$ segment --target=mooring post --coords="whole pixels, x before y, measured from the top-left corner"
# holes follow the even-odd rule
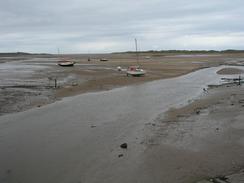
[[[55,77],[54,82],[55,82],[54,85],[55,83],[54,87],[57,88],[57,79]]]

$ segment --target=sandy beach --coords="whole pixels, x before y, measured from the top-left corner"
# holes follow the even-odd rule
[[[243,85],[219,83],[221,77],[236,77],[243,72],[242,68],[236,68],[242,61],[242,55],[236,55],[174,56],[170,55],[152,56],[153,60],[142,60],[142,65],[148,72],[147,76],[139,78],[128,77],[115,69],[118,65],[125,68],[132,63],[128,55],[101,55],[110,61],[104,62],[99,61],[100,55],[94,55],[88,66],[87,56],[68,56],[78,62],[74,68],[61,68],[56,65],[57,58],[32,58],[21,60],[20,64],[32,66],[36,63],[45,67],[36,69],[34,73],[23,75],[23,80],[34,82],[36,87],[26,89],[26,85],[18,88],[6,87],[1,87],[1,102],[6,102],[1,106],[0,127],[0,182],[9,183],[21,182],[28,183],[34,182],[59,183],[79,182],[86,183],[94,182],[105,183],[135,182],[146,183],[150,182],[159,183],[207,183],[211,182],[230,183],[242,183],[244,179],[244,135],[243,131],[244,91]],[[59,88],[53,89],[52,82],[46,79],[47,74],[51,77],[58,77]],[[28,102],[20,100],[21,96],[29,97]],[[127,144],[126,148],[119,147],[123,142]],[[206,90],[208,83],[213,85]],[[230,65],[223,67],[214,67],[220,65]]]

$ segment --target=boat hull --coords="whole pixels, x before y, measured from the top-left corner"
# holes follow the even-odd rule
[[[127,76],[133,76],[136,77],[143,76],[147,73],[144,71],[127,71]]]
[[[70,67],[74,66],[75,63],[71,61],[61,61],[63,62],[58,62],[58,65],[64,67]]]

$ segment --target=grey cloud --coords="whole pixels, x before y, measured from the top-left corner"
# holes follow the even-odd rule
[[[187,0],[178,1],[174,0],[142,0],[138,1],[126,0],[92,0],[88,1],[82,0],[44,0],[40,1],[32,0],[9,0],[0,2],[0,51],[13,51],[55,52],[57,47],[62,47],[65,52],[87,52],[88,48],[91,52],[100,52],[121,51],[133,49],[130,45],[134,37],[138,37],[141,45],[141,49],[203,49],[223,49],[236,46],[241,49],[244,45],[237,41],[236,37],[242,39],[243,34],[237,34],[233,37],[233,33],[244,33],[243,29],[242,20],[244,16],[243,9],[244,2],[240,0],[207,0],[203,1]],[[216,44],[213,36],[219,36],[219,44]],[[190,39],[188,46],[184,43],[187,37]],[[201,46],[200,40],[204,42]],[[196,43],[198,38],[200,43]]]

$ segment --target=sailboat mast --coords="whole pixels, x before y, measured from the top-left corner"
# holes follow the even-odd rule
[[[137,39],[135,37],[135,41],[136,53],[137,61],[137,65],[139,65],[139,57],[138,52]]]
[[[58,46],[57,51],[57,56],[59,60],[62,60],[60,53],[60,48]]]

